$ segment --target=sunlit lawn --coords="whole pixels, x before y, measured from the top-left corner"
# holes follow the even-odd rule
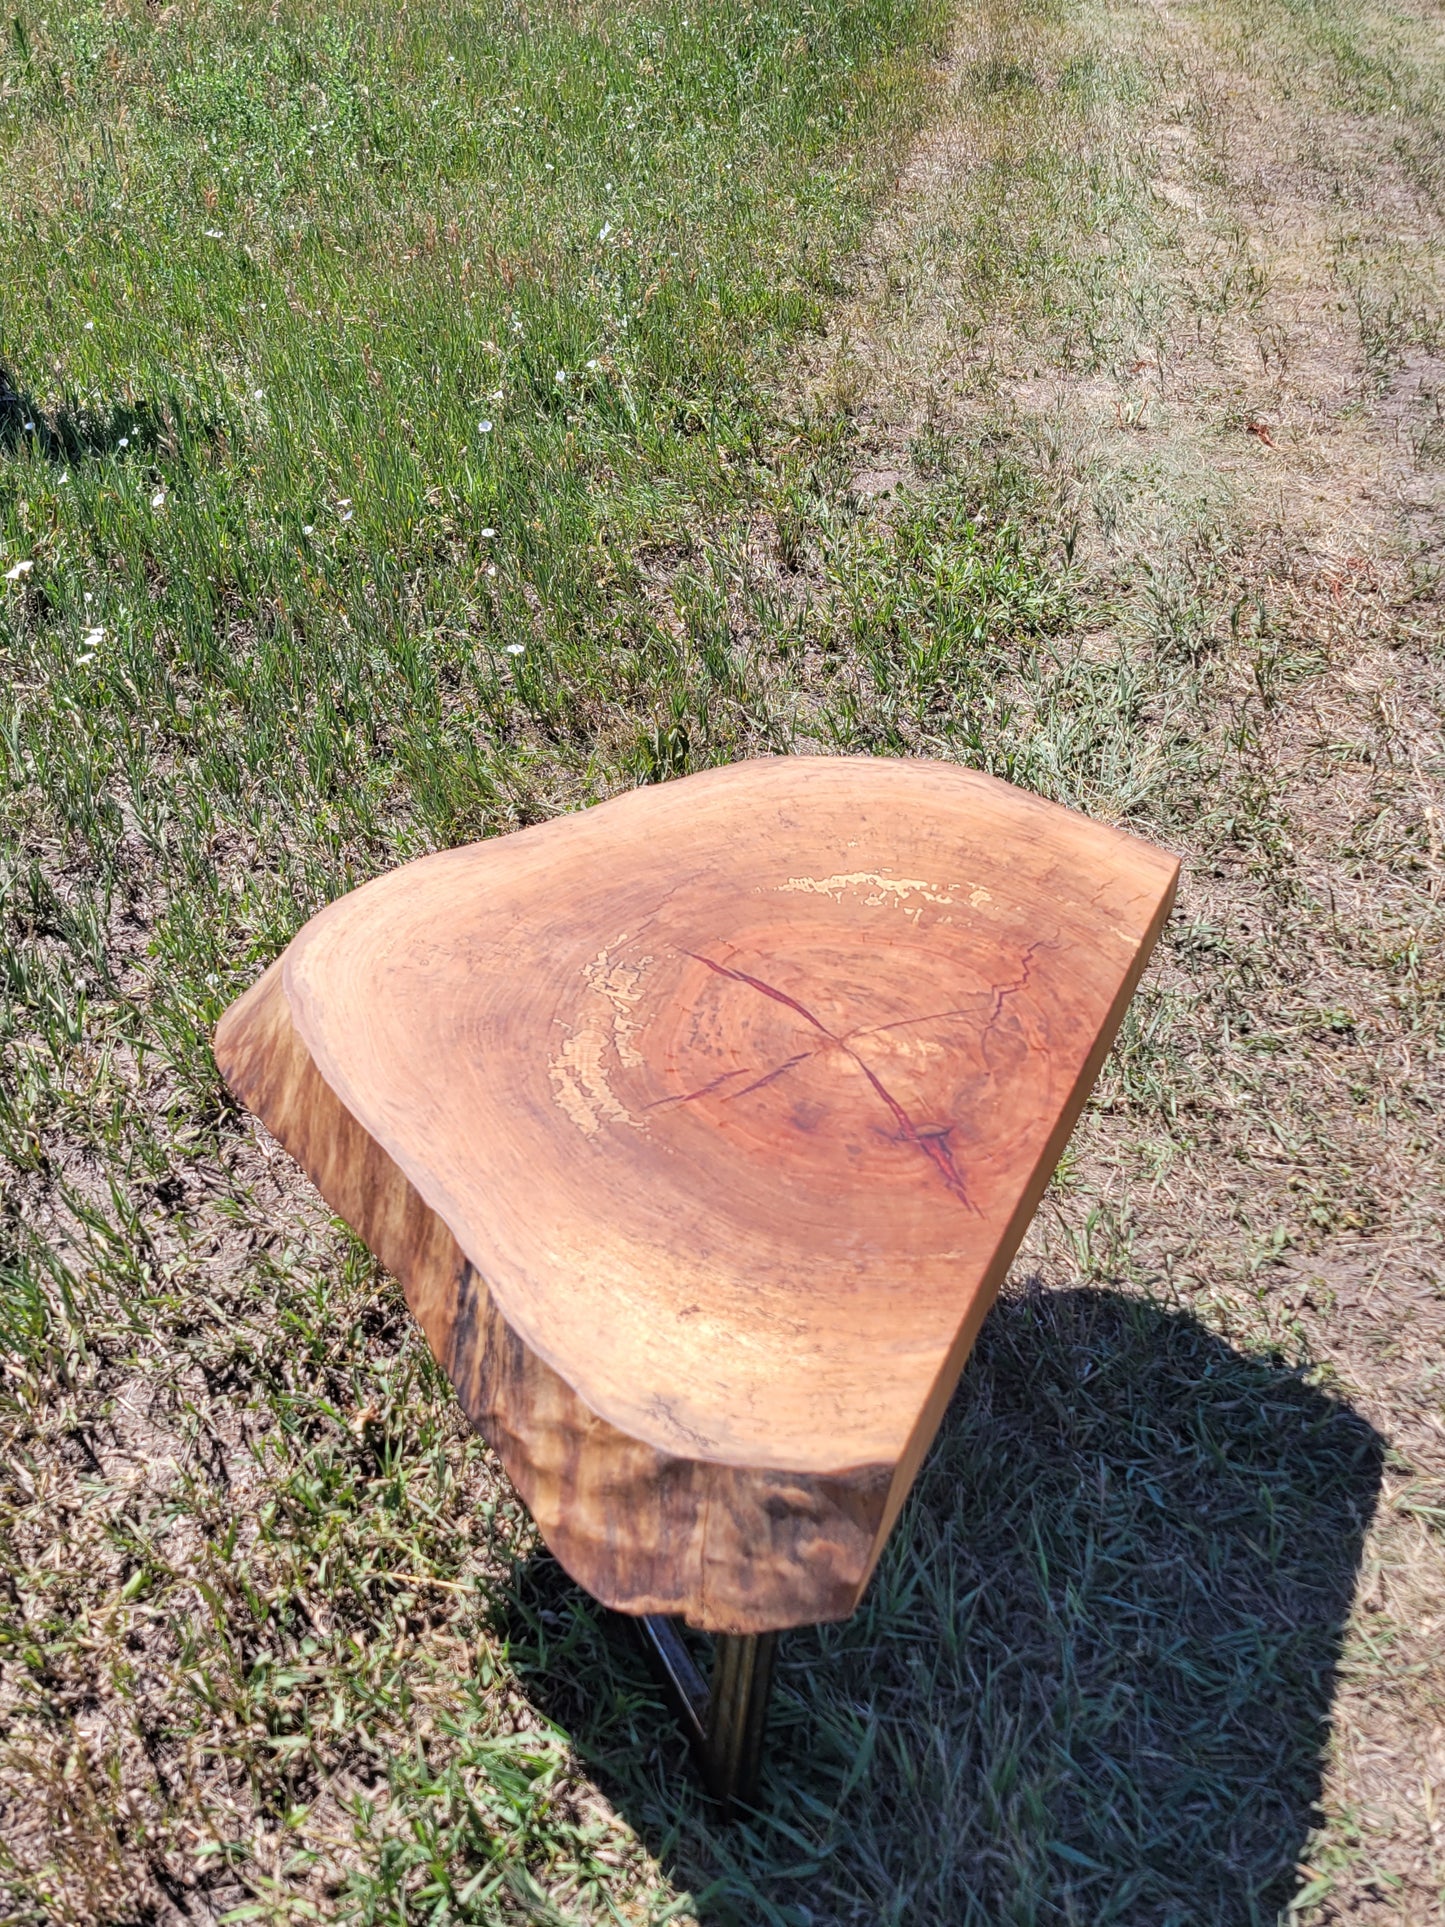
[[[363,877],[426,848],[506,828],[767,741],[767,719],[733,654],[690,632],[659,590],[707,519],[770,488],[790,434],[766,396],[775,351],[819,321],[847,251],[927,102],[939,11],[925,0],[820,0],[812,6],[223,5],[63,5],[14,17],[0,61],[0,793],[1,797],[0,1151],[8,1167],[0,1241],[4,1499],[0,1591],[0,1869],[25,1920],[133,1921],[185,1889],[277,1908],[343,1890],[389,1919],[419,1887],[460,1917],[534,1916],[538,1892],[600,1892],[646,1911],[658,1879],[607,1825],[554,1812],[570,1770],[557,1739],[513,1737],[487,1605],[456,1575],[490,1535],[495,1478],[384,1288],[304,1199],[266,1193],[249,1136],[224,1104],[207,1045],[214,1016],[314,908]],[[370,1819],[373,1785],[429,1731],[432,1761],[464,1759],[484,1774],[486,1825],[441,1846],[417,1844],[445,1808],[402,1770],[393,1822]],[[70,1527],[61,1564],[33,1571],[34,1478]],[[405,1575],[437,1575],[422,1633]]]
[[[161,1927],[211,1919],[392,1923],[702,1922],[707,1927],[1257,1927],[1277,1916],[1435,1919],[1426,1763],[1437,1724],[1439,1199],[1438,562],[1426,476],[1439,457],[1441,66],[1429,20],[1367,1],[980,0],[956,11],[949,78],[937,0],[814,0],[814,5],[236,6],[64,2],[7,24],[0,82],[0,1920],[33,1927]],[[954,757],[1172,845],[1186,858],[1180,906],[859,1614],[784,1639],[762,1806],[731,1831],[715,1826],[635,1647],[550,1562],[384,1276],[221,1088],[208,1047],[215,1016],[329,897],[405,858],[746,753],[846,751]],[[916,133],[932,123],[901,196],[858,254]]]

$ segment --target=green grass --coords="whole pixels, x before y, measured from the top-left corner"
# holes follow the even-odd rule
[[[216,966],[398,853],[516,823],[646,770],[661,688],[698,677],[646,597],[645,562],[732,493],[771,435],[755,376],[771,342],[816,324],[885,158],[923,97],[913,49],[932,21],[919,4],[868,4],[686,16],[676,7],[473,14],[386,10],[284,18],[242,8],[18,22],[8,51],[5,132],[12,230],[6,260],[4,562],[35,565],[5,600],[16,675],[45,679],[57,707],[21,715],[11,780],[38,774],[69,836],[103,863],[126,833],[203,874],[206,841],[233,833],[249,848],[300,842],[234,905],[228,889],[184,892],[190,918],[214,929]],[[728,753],[737,728],[720,716],[699,733],[697,758]],[[89,721],[52,735],[46,718],[72,707]]]
[[[1327,0],[1173,10],[1083,0],[961,9],[955,77],[941,85],[933,0],[815,0],[810,7],[512,4],[486,9],[72,6],[18,18],[0,56],[0,1160],[0,1919],[17,1923],[705,1921],[719,1927],[1254,1922],[1431,1918],[1443,1895],[1426,1818],[1350,1766],[1350,1732],[1424,1785],[1440,1701],[1438,1383],[1440,1046],[1437,462],[1445,101],[1437,48],[1412,13]],[[208,1048],[214,1018],[319,905],[401,859],[748,752],[794,749],[950,756],[1169,841],[1187,857],[1180,909],[861,1613],[783,1645],[775,1754],[761,1812],[731,1833],[711,1825],[638,1654],[553,1566],[377,1268],[223,1095]],[[882,351],[809,345],[858,272],[850,254],[930,114],[964,154],[915,178],[850,325]],[[1301,474],[1353,502],[1344,549],[1284,490]],[[1409,511],[1390,535],[1369,519],[1387,482]],[[870,462],[902,481],[876,501],[854,484]]]
[[[753,728],[736,665],[679,628],[654,579],[699,521],[750,497],[779,432],[760,384],[779,346],[819,322],[845,254],[928,98],[938,12],[916,0],[832,0],[789,9],[632,6],[58,9],[11,23],[0,84],[5,226],[0,317],[0,645],[6,678],[0,1112],[5,1448],[3,1661],[6,1770],[0,1864],[20,1918],[127,1921],[189,1886],[286,1917],[328,1892],[367,1918],[409,1918],[435,1888],[460,1919],[535,1918],[538,1890],[647,1897],[661,1882],[608,1821],[564,1816],[580,1796],[557,1734],[512,1728],[482,1598],[460,1572],[503,1568],[515,1510],[369,1262],[273,1186],[223,1098],[207,1043],[217,1013],[318,904],[400,858],[733,753]],[[447,1821],[406,1750],[413,1739],[463,1764],[488,1844],[445,1846]],[[86,1553],[63,1571],[32,1570],[32,1481],[75,1476],[58,1508]]]

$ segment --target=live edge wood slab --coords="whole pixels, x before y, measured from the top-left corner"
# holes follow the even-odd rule
[[[301,1164],[326,1200],[395,1274],[468,1415],[493,1445],[558,1560],[595,1597],[630,1614],[675,1614],[714,1632],[753,1633],[848,1615],[858,1601],[996,1291],[1102,1062],[1172,901],[1178,865],[1152,846],[979,774],[926,761],[808,758],[753,761],[632,793],[531,829],[418,860],[321,911],[218,1026],[214,1053],[229,1086]]]

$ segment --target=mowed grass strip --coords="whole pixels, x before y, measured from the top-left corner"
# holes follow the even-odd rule
[[[0,812],[0,1157],[0,1915],[99,1924],[199,1917],[470,1921],[675,1918],[678,1892],[513,1684],[493,1601],[528,1529],[384,1281],[226,1105],[208,1050],[215,1015],[316,907],[366,876],[430,847],[507,828],[767,737],[734,660],[660,610],[653,586],[698,520],[749,497],[778,432],[762,382],[780,345],[818,322],[875,194],[930,99],[939,14],[921,0],[828,0],[808,6],[64,7],[14,16],[0,58]],[[644,1685],[622,1691],[642,1730],[667,1730]]]

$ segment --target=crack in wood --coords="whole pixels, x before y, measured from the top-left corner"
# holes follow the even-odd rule
[[[920,1127],[846,1038],[833,1032],[799,1000],[747,972],[720,963],[698,953],[687,951],[687,955],[723,977],[742,983],[790,1009],[841,1050],[853,1061],[895,1120],[903,1140],[921,1151],[932,1163],[950,1192],[969,1210],[976,1211],[948,1140],[954,1125]],[[777,1074],[803,1060],[801,1056],[780,1067]]]

